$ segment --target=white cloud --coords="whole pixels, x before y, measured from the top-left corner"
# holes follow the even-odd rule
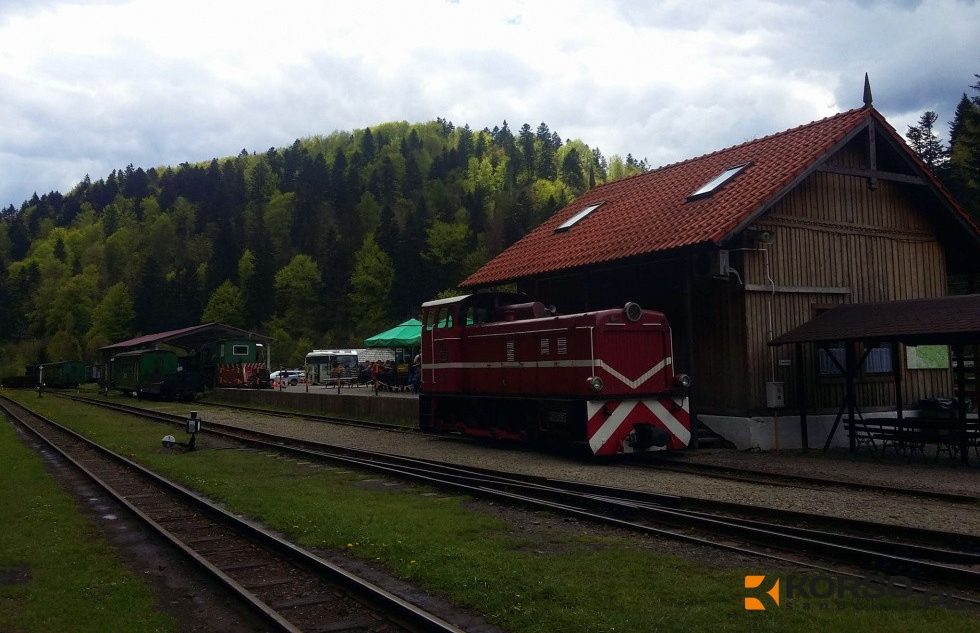
[[[0,206],[18,206],[34,192],[67,191],[87,173],[95,179],[130,163],[144,168],[290,145],[296,138],[399,120],[419,122],[441,117],[479,129],[508,121],[512,129],[543,122],[564,138],[579,138],[607,155],[631,153],[656,165],[682,160],[861,105],[864,72],[870,73],[876,105],[901,133],[927,109],[937,110],[944,125],[979,70],[980,11],[973,1],[732,0],[726,3],[673,0],[638,3],[626,0],[548,2],[512,0],[318,2],[301,0],[220,2],[125,0],[110,2],[5,2],[0,12]]]

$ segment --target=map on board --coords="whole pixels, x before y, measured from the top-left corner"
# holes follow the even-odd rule
[[[948,346],[944,345],[924,345],[920,346],[907,346],[906,351],[907,369],[946,369],[950,367],[950,355]]]

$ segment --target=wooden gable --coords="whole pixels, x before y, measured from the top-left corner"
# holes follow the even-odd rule
[[[980,231],[897,134],[873,108],[864,108],[710,155],[592,190],[464,282],[472,288],[515,280],[520,290],[565,312],[604,308],[632,301],[666,313],[674,331],[675,365],[695,377],[695,407],[702,412],[748,415],[765,412],[766,382],[786,382],[789,407],[798,373],[789,354],[770,348],[767,341],[811,319],[817,311],[837,304],[944,296],[948,272],[975,271],[980,259]],[[819,375],[815,351],[805,359],[804,378],[817,384],[816,407],[833,408],[840,402],[841,381]],[[909,400],[949,391],[949,371],[920,371],[907,376]],[[702,200],[689,195],[731,162],[750,166],[726,184],[722,193]],[[860,383],[860,399],[871,406],[893,402],[895,388],[887,378],[872,376]],[[607,215],[589,216],[567,231],[556,231],[583,207],[602,201]]]

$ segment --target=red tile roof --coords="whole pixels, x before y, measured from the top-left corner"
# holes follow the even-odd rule
[[[717,243],[773,198],[783,192],[819,160],[872,117],[889,133],[902,140],[874,108],[861,108],[700,157],[599,186],[587,192],[466,279],[460,286],[475,287],[504,283],[524,278],[698,244]],[[750,166],[710,197],[688,202],[687,197],[727,169],[750,162]],[[598,202],[602,205],[567,231],[555,232],[555,228],[587,206]]]

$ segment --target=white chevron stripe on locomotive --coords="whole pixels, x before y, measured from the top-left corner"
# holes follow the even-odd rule
[[[593,453],[597,453],[615,433],[629,414],[634,410],[636,406],[642,403],[652,412],[654,416],[668,431],[685,445],[689,444],[691,436],[689,429],[681,422],[657,399],[622,400],[606,419],[600,427],[589,439],[590,447]],[[588,419],[592,420],[608,403],[604,401],[588,401],[587,406]]]
[[[691,435],[690,430],[682,423],[658,400],[646,400],[644,401],[657,418],[668,430],[672,434],[686,446],[690,443]]]
[[[588,439],[592,453],[596,454],[616,431],[628,415],[640,401],[632,401],[632,406],[625,406],[625,403],[621,403],[608,417],[594,434]],[[603,408],[606,403],[602,401],[588,401],[587,406],[588,419],[592,420],[595,415]]]
[[[672,364],[672,357],[666,357],[638,378],[634,380],[629,379],[601,359],[597,359],[596,364],[604,369],[611,375],[619,380],[632,389],[635,389],[661,371],[667,366]]]

